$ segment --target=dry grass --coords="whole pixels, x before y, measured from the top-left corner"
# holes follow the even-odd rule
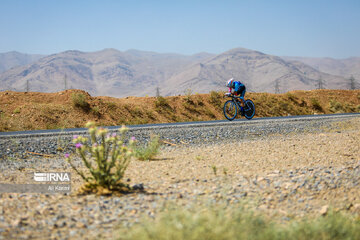
[[[97,97],[92,97],[86,92],[79,90],[68,90],[57,93],[17,92],[6,91],[0,93],[0,131],[12,131],[42,129],[67,128],[82,127],[87,121],[94,121],[99,125],[111,126],[124,124],[129,125],[136,124],[215,120],[224,119],[222,107],[226,99],[222,99],[222,93],[214,92],[207,94],[193,94],[189,93],[185,96],[161,97],[129,97],[125,98]],[[315,90],[313,91],[295,91],[284,94],[254,93],[247,93],[246,98],[252,98],[256,106],[256,117],[282,116],[312,114],[322,114],[348,112],[360,112],[360,90]]]

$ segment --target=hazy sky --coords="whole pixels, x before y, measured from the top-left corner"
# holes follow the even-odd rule
[[[50,54],[68,50],[97,51],[106,48],[114,48],[122,51],[130,49],[153,51],[162,53],[169,52],[185,54],[192,54],[200,52],[220,53],[236,47],[242,47],[280,56],[299,56],[345,58],[352,56],[360,56],[360,0],[217,0],[179,0],[175,1],[113,0],[0,0],[0,52],[17,51],[28,53]]]

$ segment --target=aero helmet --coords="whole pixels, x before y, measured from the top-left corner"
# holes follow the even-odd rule
[[[230,88],[232,84],[234,79],[232,78],[230,79],[229,79],[226,85],[226,86]]]

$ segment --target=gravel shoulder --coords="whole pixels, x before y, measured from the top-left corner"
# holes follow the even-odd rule
[[[231,207],[242,205],[278,220],[285,221],[295,218],[325,214],[331,209],[359,216],[360,212],[360,116],[349,118],[339,118],[335,120],[301,123],[284,123],[287,127],[280,124],[262,124],[262,131],[241,131],[232,127],[214,130],[201,140],[204,135],[204,129],[185,134],[164,135],[167,142],[172,143],[164,147],[160,155],[153,161],[132,161],[126,173],[125,180],[132,184],[143,184],[147,192],[118,196],[78,196],[75,191],[83,184],[61,156],[51,158],[37,157],[17,158],[14,152],[6,159],[1,160],[1,167],[0,183],[24,183],[30,181],[34,171],[50,171],[72,172],[72,194],[60,194],[0,193],[0,239],[69,239],[78,238],[91,239],[99,237],[111,238],[118,226],[127,226],[139,221],[144,215],[154,217],[169,203],[174,203],[185,207],[191,205],[213,203],[223,203]],[[198,131],[199,138],[191,137]]]

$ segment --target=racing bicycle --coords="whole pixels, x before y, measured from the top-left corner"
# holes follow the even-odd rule
[[[248,99],[244,101],[244,104],[243,111],[241,111],[241,102],[240,97],[233,95],[229,93],[226,93],[224,97],[228,97],[232,98],[232,99],[225,102],[223,109],[224,114],[226,118],[230,121],[234,120],[239,112],[241,112],[241,115],[248,119],[252,119],[255,114],[255,106],[252,100]]]

